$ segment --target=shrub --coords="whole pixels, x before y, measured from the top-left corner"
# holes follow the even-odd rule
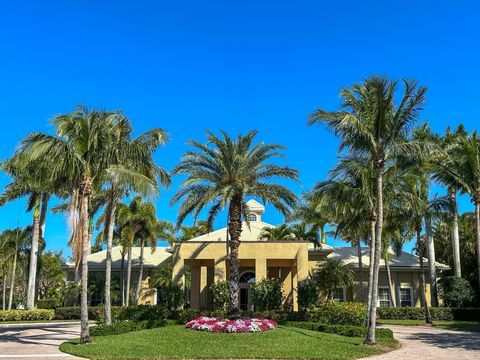
[[[282,290],[282,284],[279,280],[275,279],[263,279],[253,285],[252,290],[252,299],[256,309],[260,311],[269,310],[276,310],[280,308],[282,304],[283,295]]]
[[[297,289],[298,297],[298,303],[300,307],[304,309],[308,309],[312,307],[316,304],[319,295],[317,289],[317,288],[312,280],[309,279],[299,283],[298,290]]]
[[[160,327],[167,325],[165,320],[146,320],[137,322],[125,321],[121,322],[111,325],[101,325],[94,327],[90,328],[90,335],[95,336],[100,336],[117,335],[130,332]]]
[[[49,309],[38,309],[34,310],[0,310],[0,321],[31,321],[50,320],[54,318],[54,311]]]
[[[182,306],[184,303],[184,293],[180,286],[173,284],[172,285],[164,287],[160,289],[165,300],[166,305],[169,310],[175,310]]]
[[[443,290],[444,301],[446,306],[451,307],[463,307],[469,304],[473,299],[473,291],[471,286],[469,282],[465,279],[458,277],[452,276],[441,278],[441,283]]]
[[[311,310],[308,314],[309,321],[326,324],[331,324],[354,325],[359,326],[363,325],[367,313],[365,304],[350,302],[344,302],[328,301]]]
[[[80,307],[60,307],[55,309],[54,319],[57,320],[77,320],[81,318]],[[88,310],[88,316],[90,320],[95,320],[97,317],[96,310],[98,309],[95,307],[89,307]]]
[[[118,320],[128,320],[132,321],[151,320],[163,320],[167,318],[168,312],[167,308],[162,305],[136,305],[138,306],[126,307],[125,306],[124,310]]]
[[[450,321],[454,320],[459,321],[480,321],[480,308],[460,308],[438,307],[432,307],[430,310],[433,321]],[[414,320],[424,320],[424,312],[422,308],[416,307],[385,308],[384,308],[382,307],[377,309],[379,318],[384,319]]]
[[[362,326],[344,325],[335,325],[318,323],[308,322],[288,322],[287,325],[308,330],[330,333],[336,334],[349,337],[365,337],[367,333],[367,327]],[[388,329],[376,329],[376,338],[393,338],[393,334],[392,330]]]
[[[226,311],[229,300],[229,289],[227,281],[222,281],[214,284],[210,287],[210,292],[212,296],[214,309],[221,311]]]
[[[62,305],[60,300],[56,299],[39,299],[37,303],[37,308],[40,309],[54,309],[61,306]]]

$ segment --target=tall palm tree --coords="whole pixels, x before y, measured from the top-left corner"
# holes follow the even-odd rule
[[[458,180],[457,171],[458,171],[457,164],[459,159],[455,157],[457,153],[454,149],[458,146],[459,141],[468,135],[463,125],[459,125],[453,132],[449,127],[439,142],[443,150],[442,154],[434,160],[434,170],[433,177],[443,185],[447,187],[451,205],[450,210],[451,232],[452,249],[453,261],[454,275],[461,278],[460,244],[458,208],[457,203],[457,193],[460,189],[461,185]]]
[[[292,238],[298,240],[308,241],[308,242],[313,244],[318,247],[321,246],[321,236],[320,236],[317,228],[313,225],[308,224],[304,222],[300,222],[298,223],[294,223],[289,226]]]
[[[72,229],[72,249],[77,266],[81,265],[81,324],[80,343],[90,343],[88,320],[88,264],[87,259],[89,248],[89,205],[93,192],[107,172],[112,175],[116,173],[121,177],[124,173],[112,158],[112,142],[113,135],[118,129],[118,112],[110,112],[89,110],[85,107],[78,107],[74,112],[56,117],[52,120],[56,130],[56,136],[39,133],[30,134],[22,141],[19,152],[31,162],[39,162],[48,161],[51,165],[48,178],[55,179],[62,179],[71,189],[70,217],[69,222]]]
[[[372,76],[360,84],[355,84],[350,88],[341,90],[342,105],[340,111],[330,112],[318,109],[311,115],[308,124],[326,124],[334,133],[340,137],[340,149],[348,148],[351,152],[363,155],[367,153],[375,168],[376,192],[376,219],[373,280],[370,286],[371,298],[375,300],[378,296],[378,276],[382,242],[383,220],[383,176],[387,165],[399,157],[411,157],[421,153],[421,146],[408,137],[412,125],[417,119],[425,101],[426,88],[418,86],[416,81],[404,81],[404,92],[399,103],[395,102],[398,85],[397,81],[387,79],[382,77]],[[376,315],[377,309],[376,301],[372,301],[369,313],[368,333],[365,340],[365,344],[375,344]]]
[[[170,186],[170,175],[162,168],[157,166],[153,159],[153,152],[160,146],[165,144],[168,140],[168,134],[162,129],[154,129],[144,133],[134,139],[132,135],[133,129],[129,121],[124,116],[120,115],[118,120],[118,130],[114,135],[111,148],[112,152],[110,169],[115,168],[114,172],[106,171],[106,180],[108,188],[108,195],[105,211],[105,221],[104,234],[106,238],[106,262],[105,285],[105,324],[110,325],[112,321],[111,316],[111,296],[110,292],[111,276],[111,257],[116,210],[119,200],[127,193],[131,191],[145,195],[158,194],[157,177],[163,186]]]
[[[281,224],[281,225],[273,227],[267,227],[263,228],[257,240],[277,241],[281,241],[290,240],[293,238],[291,229],[290,228],[287,224]]]
[[[207,130],[207,144],[193,141],[187,143],[195,149],[184,154],[180,162],[172,172],[176,175],[187,175],[187,179],[183,181],[180,189],[173,198],[171,204],[182,200],[178,215],[177,227],[181,224],[187,215],[191,214],[196,218],[201,211],[212,203],[207,221],[211,224],[220,211],[228,207],[228,229],[229,239],[228,244],[230,251],[229,292],[230,298],[229,313],[238,313],[239,305],[239,264],[238,253],[242,228],[242,216],[247,219],[247,208],[245,202],[245,196],[259,197],[266,203],[270,203],[286,216],[297,200],[294,193],[281,184],[271,183],[270,179],[277,177],[298,180],[298,174],[296,170],[268,162],[273,158],[279,156],[284,147],[276,144],[253,143],[258,132],[254,130],[249,132],[244,136],[240,135],[232,139],[229,135],[222,131],[220,137]]]
[[[430,325],[432,324],[432,319],[429,307],[428,307],[425,294],[425,278],[424,274],[425,272],[423,258],[424,260],[424,254],[426,250],[426,246],[425,241],[421,236],[419,231],[417,231],[417,239],[415,249],[419,258],[420,267],[419,272],[420,294],[420,298],[422,306],[424,309],[425,322]]]
[[[21,155],[17,152],[13,157],[3,162],[1,166],[3,171],[12,177],[13,181],[7,185],[4,191],[0,196],[0,206],[25,196],[28,196],[27,205],[27,211],[33,211],[33,217],[30,258],[28,275],[27,296],[26,308],[30,310],[35,308],[35,289],[37,281],[37,266],[39,251],[39,242],[43,237],[45,228],[46,216],[46,211],[50,196],[55,190],[55,182],[48,177],[50,163],[47,161],[43,162],[35,161],[27,164]]]
[[[195,223],[194,225],[190,226],[182,226],[180,227],[181,237],[182,240],[187,240],[212,232],[213,230],[212,226],[206,221],[202,220]]]
[[[477,269],[479,276],[478,280],[480,285],[480,138],[476,130],[469,136],[465,137],[461,137],[458,141],[457,145],[453,146],[451,150],[451,164],[446,164],[451,171],[449,171],[450,174],[460,186],[460,192],[469,195],[475,208],[475,225],[477,260]]]

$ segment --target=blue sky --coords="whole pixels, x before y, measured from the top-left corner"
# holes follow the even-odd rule
[[[223,129],[234,135],[255,128],[260,131],[259,140],[284,144],[287,148],[285,163],[300,170],[302,185],[289,184],[297,194],[308,189],[317,181],[323,179],[336,160],[337,140],[324,129],[305,127],[305,116],[318,107],[335,110],[339,103],[339,90],[372,74],[380,74],[395,78],[415,78],[428,88],[428,101],[422,116],[438,132],[462,122],[472,131],[478,123],[478,93],[480,53],[478,18],[479,5],[472,1],[399,1],[395,3],[382,1],[241,1],[13,1],[3,4],[0,19],[0,122],[2,126],[0,160],[10,156],[21,139],[31,131],[53,132],[48,120],[58,114],[72,111],[76,103],[106,109],[124,109],[138,132],[161,126],[170,132],[172,141],[155,155],[157,162],[170,171],[186,149],[186,139],[204,139],[204,129]],[[66,255],[70,253],[66,245],[68,234],[63,215],[48,215],[46,237],[48,249],[62,249]],[[25,214],[25,200],[0,207],[0,229],[30,224],[31,214]],[[175,178],[172,188],[156,200],[159,218],[175,221],[177,208],[167,205],[180,180]],[[275,224],[282,222],[282,217],[269,207],[263,220]],[[461,211],[473,209],[467,198],[461,198]],[[9,180],[3,173],[0,177],[0,188],[4,187]],[[222,226],[225,218],[220,216],[216,226]]]

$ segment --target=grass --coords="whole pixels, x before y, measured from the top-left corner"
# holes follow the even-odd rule
[[[278,326],[275,330],[258,333],[232,334],[201,332],[187,329],[182,325],[174,325],[165,327],[139,331],[121,335],[98,337],[94,338],[92,344],[78,345],[78,340],[69,341],[60,346],[60,350],[75,355],[95,359],[170,359],[174,358],[201,359],[231,359],[235,358],[250,359],[320,359],[331,360],[354,359],[381,353],[391,350],[397,346],[397,342],[392,339],[381,339],[377,347],[369,347],[362,345],[363,338],[352,338],[283,326]]]
[[[474,321],[470,322],[464,321],[434,321],[433,326],[437,328],[460,331],[475,331],[480,332],[480,322],[476,322]],[[378,324],[389,325],[419,326],[425,325],[425,320],[385,320],[381,319],[383,320],[378,320]]]

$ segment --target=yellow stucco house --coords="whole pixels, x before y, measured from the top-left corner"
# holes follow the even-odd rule
[[[363,272],[358,267],[358,249],[354,247],[340,247],[336,248],[326,245],[319,247],[305,241],[259,241],[259,236],[264,228],[274,226],[261,220],[265,210],[264,206],[254,200],[249,200],[247,204],[249,211],[249,223],[244,222],[239,251],[240,267],[240,307],[245,310],[253,308],[250,292],[252,284],[260,278],[278,278],[282,283],[285,296],[284,304],[286,308],[298,310],[297,289],[300,282],[306,280],[310,273],[327,258],[337,258],[350,265],[355,271],[355,284],[348,288],[336,288],[334,298],[339,301],[365,301],[367,288],[369,257],[369,248],[362,249]],[[227,232],[226,227],[189,240],[176,242],[172,247],[158,247],[153,253],[149,248],[145,250],[145,268],[140,302],[150,304],[162,302],[156,290],[151,288],[148,283],[150,271],[157,266],[170,263],[173,267],[172,281],[185,290],[187,306],[197,310],[213,308],[208,288],[214,283],[228,279],[229,265],[228,259],[229,255],[226,240]],[[399,257],[392,253],[390,264],[396,306],[420,306],[419,263],[417,256],[403,251]],[[384,262],[380,266],[378,306],[389,306],[390,296]],[[101,276],[104,271],[105,251],[89,255],[89,268],[91,273],[97,273]],[[112,256],[113,263],[111,272],[119,274],[121,266],[121,249],[115,246]],[[134,260],[132,279],[136,281],[138,264],[139,248],[134,248],[132,256]],[[430,301],[428,274],[425,274],[427,283],[426,298]],[[445,264],[436,263],[439,272],[449,268]],[[99,297],[92,300],[92,306],[102,301],[102,293]],[[363,279],[364,289],[359,284]],[[425,269],[429,263],[425,260]]]

